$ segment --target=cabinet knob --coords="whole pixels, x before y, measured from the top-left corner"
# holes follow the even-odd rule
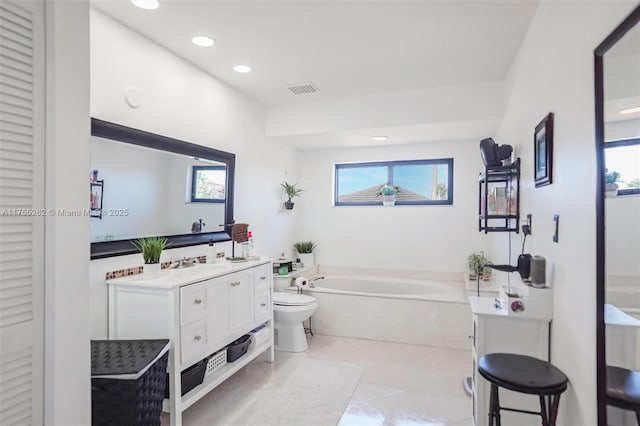
[[[474,336],[473,335],[469,335],[468,338],[470,339],[474,339]]]
[[[194,338],[194,340],[199,341],[202,339],[202,336],[198,335],[195,335]]]
[[[261,303],[260,306],[265,307],[266,305],[266,303]]]
[[[240,281],[235,281],[237,282],[233,282],[232,281],[231,286],[235,287],[240,285]]]
[[[266,276],[260,276],[260,280],[266,280]]]
[[[195,299],[194,302],[196,304],[201,304],[202,302],[202,300],[200,299]]]

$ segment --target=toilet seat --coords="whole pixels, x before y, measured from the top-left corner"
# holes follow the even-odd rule
[[[292,293],[278,292],[273,292],[273,301],[274,305],[287,306],[304,306],[312,304],[317,300],[314,297],[306,295]]]

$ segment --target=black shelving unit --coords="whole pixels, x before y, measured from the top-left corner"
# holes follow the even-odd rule
[[[495,232],[514,232],[519,233],[520,203],[519,195],[520,173],[520,157],[513,164],[505,166],[487,166],[484,173],[480,174],[479,179],[479,200],[478,217],[479,231],[484,233]],[[498,200],[494,199],[493,206],[490,206],[489,198],[492,193],[494,188],[504,188],[504,197],[505,205],[503,209],[498,209]]]
[[[90,182],[90,192],[91,196],[90,207],[90,216],[95,218],[102,219],[103,192],[104,184],[104,180],[98,180],[96,181]],[[93,198],[93,194],[98,194],[99,199],[97,203],[92,202]]]

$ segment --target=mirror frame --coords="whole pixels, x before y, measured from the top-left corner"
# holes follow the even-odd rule
[[[609,35],[594,51],[595,112],[595,135],[597,175],[596,188],[596,253],[597,257],[596,270],[596,341],[597,369],[596,373],[597,385],[597,398],[598,426],[607,426],[606,367],[605,327],[604,315],[605,293],[605,208],[604,177],[605,159],[604,150],[605,146],[604,133],[605,128],[604,117],[604,54],[608,51],[636,25],[640,22],[640,6],[637,6]]]
[[[91,135],[98,137],[168,152],[217,161],[225,164],[227,169],[226,184],[225,219],[224,231],[210,232],[194,234],[166,235],[160,235],[166,237],[169,243],[168,249],[204,244],[211,240],[218,242],[230,240],[231,229],[230,224],[234,223],[234,189],[235,167],[235,154],[206,147],[102,120],[91,117]],[[130,239],[91,243],[91,260],[137,253],[139,252],[133,245],[135,239]]]

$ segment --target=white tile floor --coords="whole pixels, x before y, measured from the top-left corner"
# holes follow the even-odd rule
[[[293,421],[281,422],[293,426],[330,425],[326,418],[338,419],[339,426],[361,425],[365,426],[386,425],[430,425],[471,426],[471,399],[463,392],[462,379],[471,372],[470,352],[458,350],[317,335],[311,339],[309,349],[303,353],[292,353],[276,352],[276,361],[272,364],[267,363],[265,357],[261,356],[241,370],[185,412],[183,418],[185,426],[245,425],[256,421],[250,419],[261,403],[283,385],[299,365],[310,359],[348,363],[362,366],[362,373],[350,400],[346,399],[336,413],[326,413],[321,420],[307,415]],[[163,417],[163,425],[168,424],[166,413]]]

